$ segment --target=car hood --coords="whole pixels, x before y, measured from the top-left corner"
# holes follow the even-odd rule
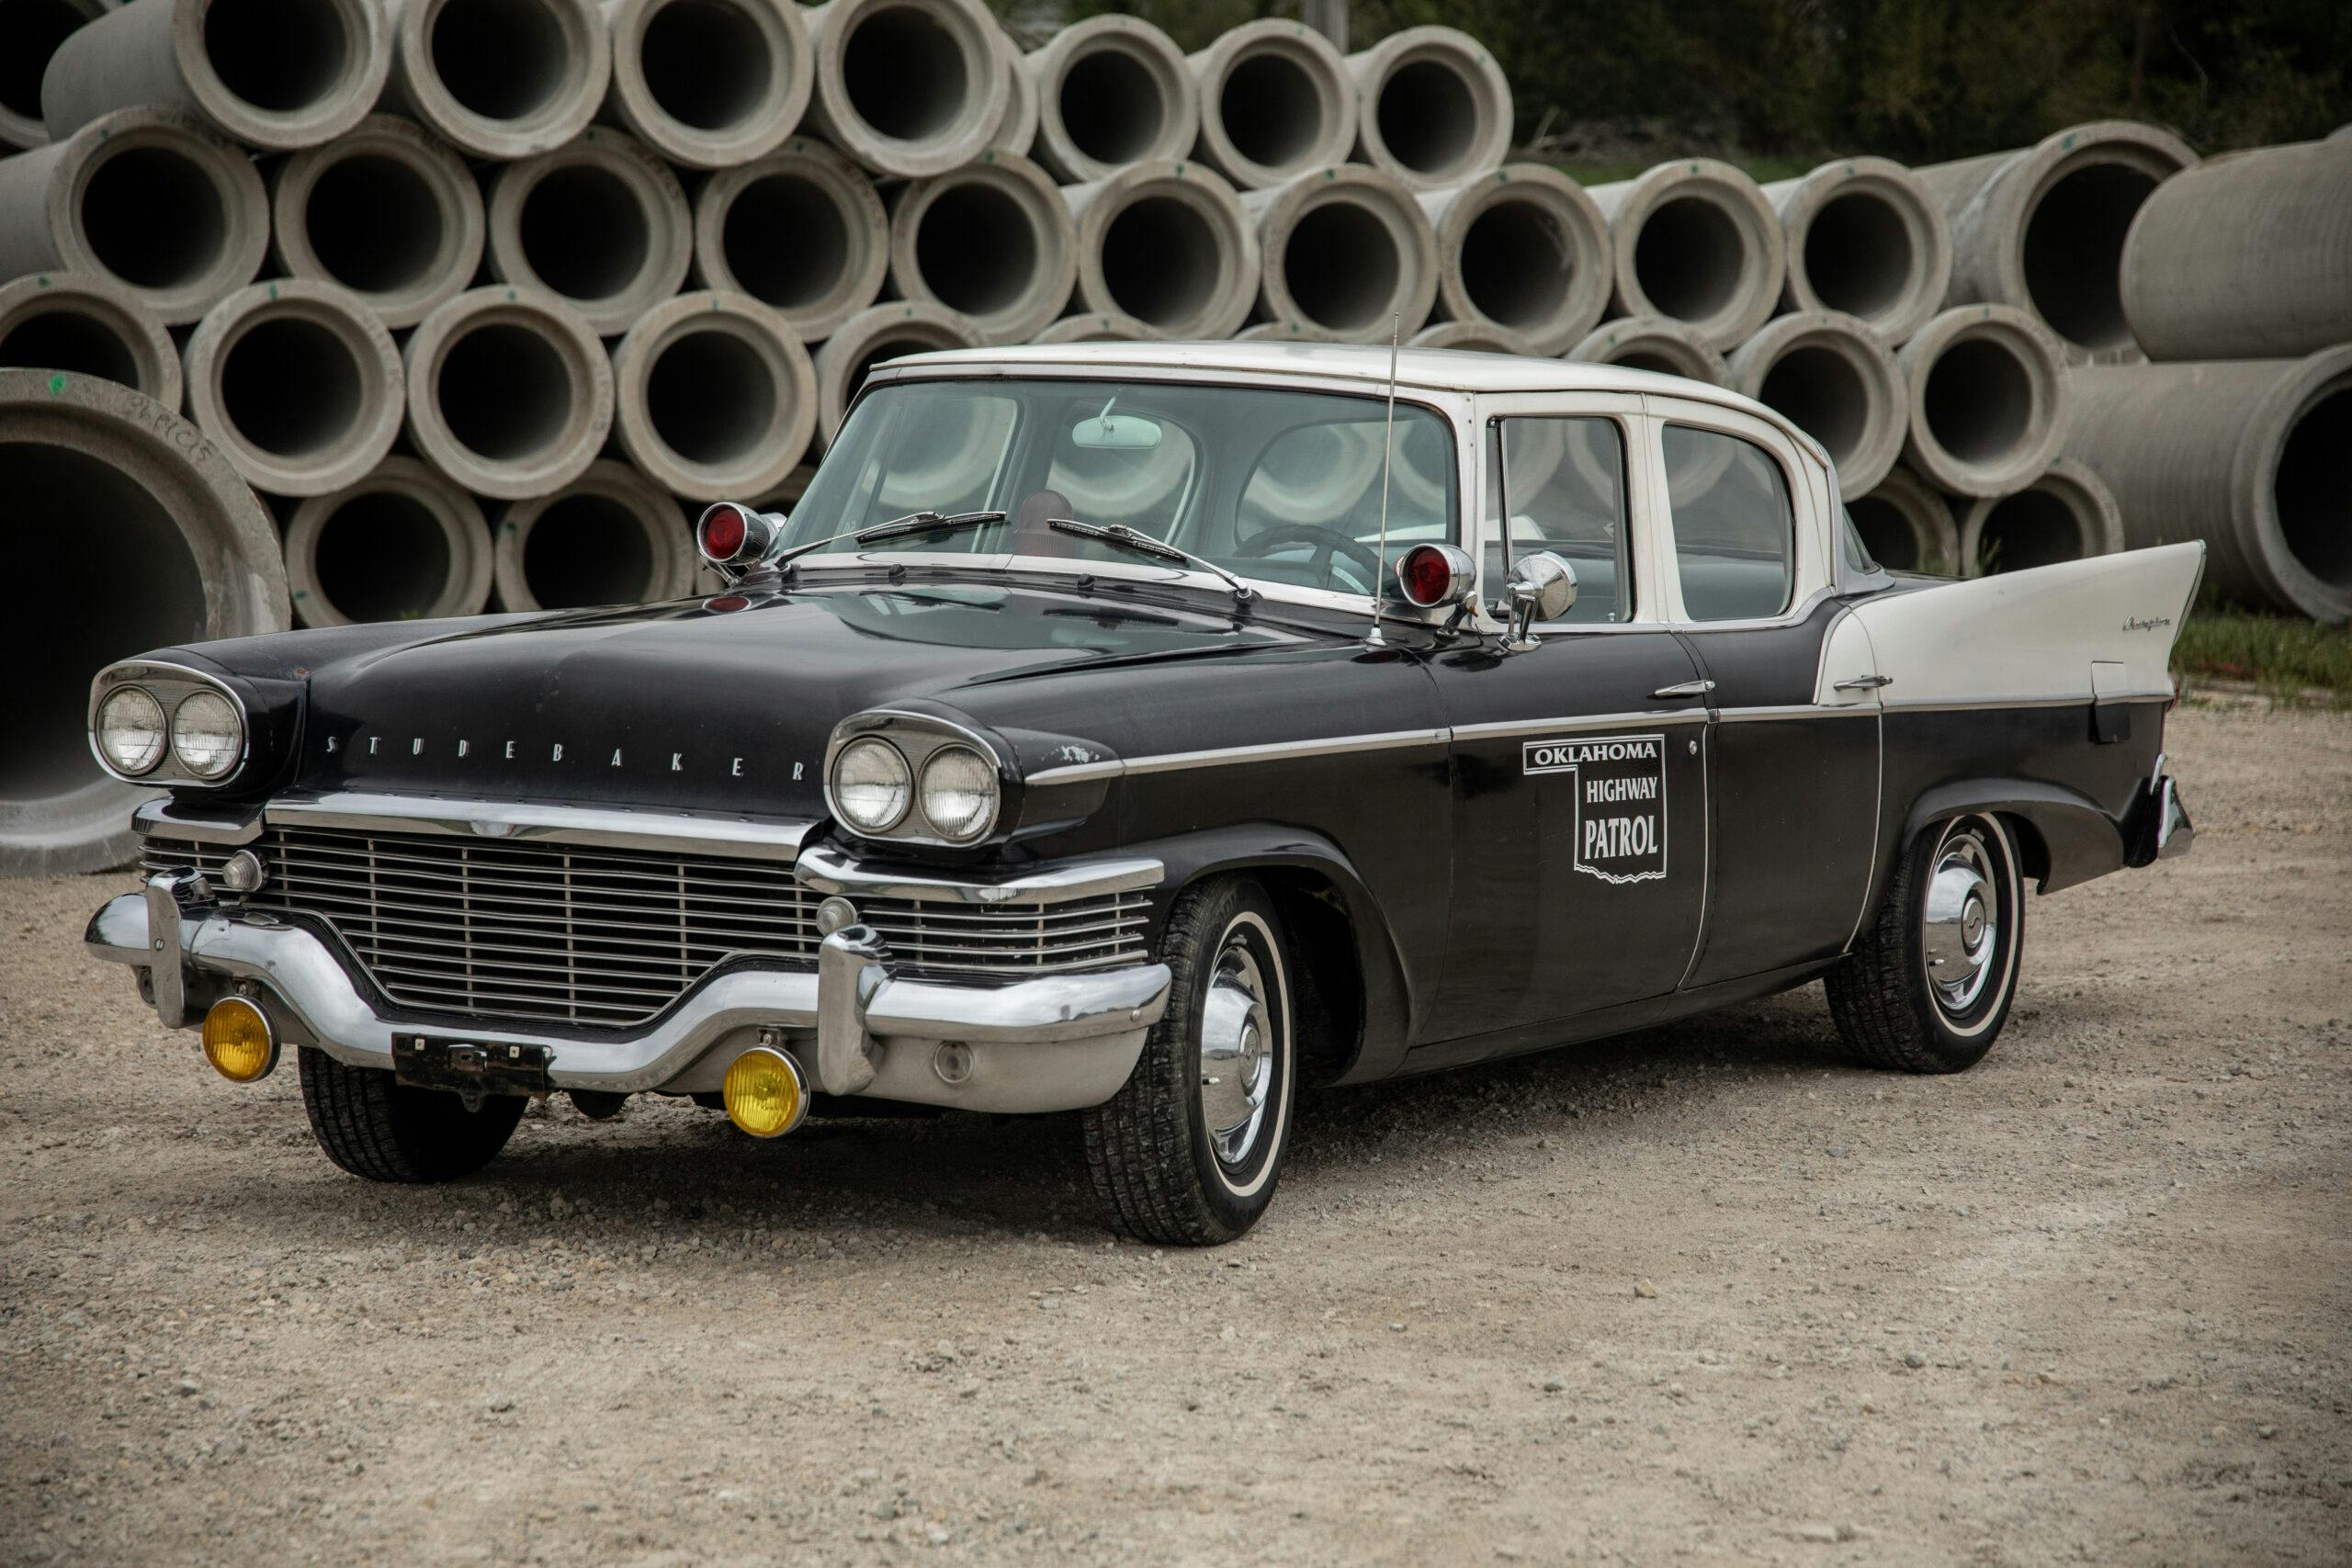
[[[309,699],[291,782],[300,788],[582,802],[810,818],[822,815],[821,767],[828,739],[840,719],[865,709],[926,698],[954,705],[957,692],[1047,672],[1250,654],[1325,640],[1290,628],[1238,625],[1228,615],[1119,604],[1095,594],[1018,587],[865,586],[738,594],[664,605],[477,624],[323,660],[305,669]],[[237,668],[228,650],[279,641],[266,638],[208,649],[217,663]]]

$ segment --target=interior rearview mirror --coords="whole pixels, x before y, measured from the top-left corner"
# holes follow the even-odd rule
[[[1162,429],[1157,422],[1142,416],[1105,413],[1084,418],[1071,429],[1072,445],[1081,449],[1142,451],[1157,449],[1162,439]]]
[[[1535,646],[1531,628],[1535,622],[1555,620],[1567,614],[1577,601],[1579,588],[1573,565],[1555,552],[1539,550],[1527,554],[1515,562],[1507,580],[1503,600],[1497,607],[1498,615],[1506,620],[1510,627],[1508,646],[1516,651]]]

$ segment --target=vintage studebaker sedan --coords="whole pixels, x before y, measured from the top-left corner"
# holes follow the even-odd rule
[[[389,1182],[458,1178],[498,1154],[530,1096],[560,1091],[599,1118],[639,1092],[696,1097],[759,1136],[887,1102],[1000,1112],[1071,1112],[1105,1214],[1156,1242],[1222,1243],[1249,1229],[1276,1189],[1302,1084],[1358,1083],[1591,1039],[1825,979],[1835,1027],[1863,1061],[1917,1073],[1965,1069],[1993,1045],[2018,992],[2027,886],[2044,893],[2185,850],[2192,835],[2162,753],[2170,647],[2203,564],[2193,543],[1962,582],[1894,578],[1866,557],[1821,447],[1765,406],[1717,389],[1638,371],[1481,355],[1289,345],[1100,344],[920,355],[878,368],[790,516],[714,505],[696,536],[727,591],[675,604],[300,632],[153,651],[102,671],[90,702],[93,749],[111,773],[168,792],[138,810],[143,886],[98,910],[86,938],[234,1081],[264,1077],[291,1043],[316,1139],[345,1170]]]

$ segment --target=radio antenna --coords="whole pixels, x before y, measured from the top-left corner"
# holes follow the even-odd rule
[[[1380,604],[1387,576],[1386,546],[1399,337],[1401,331],[1401,317],[1393,314],[1391,353],[1387,382],[1386,407],[1384,429],[1378,567],[1371,595],[1372,624],[1366,638],[1368,647],[1385,646],[1380,622]]]

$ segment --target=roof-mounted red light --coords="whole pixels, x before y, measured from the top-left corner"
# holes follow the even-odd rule
[[[737,502],[720,502],[710,505],[700,517],[696,530],[696,546],[704,559],[714,567],[744,566],[763,557],[776,534],[774,520]]]
[[[1475,564],[1465,551],[1448,544],[1426,543],[1412,547],[1396,563],[1396,571],[1399,587],[1408,603],[1423,609],[1458,604],[1475,589]]]

